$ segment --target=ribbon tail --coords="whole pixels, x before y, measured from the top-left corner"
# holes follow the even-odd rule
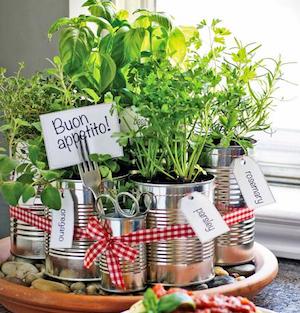
[[[110,277],[112,282],[116,287],[121,288],[124,290],[125,288],[125,284],[122,273],[120,263],[119,258],[112,253],[111,251],[107,251],[106,255],[106,259]]]
[[[39,228],[38,229],[48,233],[51,233],[51,221],[48,219],[38,215],[30,212],[26,209],[25,209],[18,207],[10,207],[10,216],[30,225],[34,227]]]
[[[96,242],[89,247],[85,254],[84,263],[84,267],[88,269],[92,266],[95,260],[105,249],[106,245],[104,240],[99,240],[101,241]]]

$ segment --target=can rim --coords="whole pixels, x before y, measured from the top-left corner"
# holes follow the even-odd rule
[[[211,178],[210,179],[203,181],[197,182],[199,181],[194,182],[184,183],[161,183],[143,182],[136,179],[134,178],[138,176],[137,174],[131,175],[130,174],[129,179],[135,183],[135,184],[143,186],[160,187],[165,187],[177,189],[178,188],[184,188],[211,184],[215,180],[215,176],[209,173],[207,173],[207,176]]]

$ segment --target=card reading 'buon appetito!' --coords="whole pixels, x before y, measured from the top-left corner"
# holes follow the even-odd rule
[[[116,112],[111,113],[112,104],[99,104],[85,107],[62,111],[41,115],[40,117],[49,165],[50,169],[57,169],[79,164],[81,161],[79,141],[86,138],[90,149],[90,153],[109,154],[113,157],[123,156],[123,148],[117,143],[117,139],[111,136],[116,132],[120,131],[119,119]]]

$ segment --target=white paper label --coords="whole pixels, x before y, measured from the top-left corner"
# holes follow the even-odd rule
[[[62,197],[62,205],[60,210],[51,210],[52,221],[52,225],[50,243],[50,248],[57,249],[68,248],[72,248],[74,229],[74,202],[70,190],[64,190]]]
[[[136,112],[135,111],[133,107],[128,107],[130,108],[125,108],[120,116],[121,124],[121,130],[125,132],[132,131],[130,130],[138,131],[141,127],[149,125],[148,124],[148,120]]]
[[[219,212],[206,196],[198,192],[194,192],[181,199],[180,204],[180,208],[188,222],[201,242],[204,243],[210,241],[219,236],[229,231],[229,228]]]
[[[87,138],[90,153],[109,154],[113,157],[118,157],[123,156],[123,149],[117,142],[116,138],[112,137],[112,134],[120,131],[119,119],[116,113],[110,114],[112,104],[100,104],[41,115],[40,117],[49,165],[50,169],[56,169],[63,168],[81,163],[81,157],[78,149],[80,148],[79,141]]]
[[[241,190],[243,196],[248,207],[255,209],[275,202],[273,195],[261,170],[258,164],[251,158],[247,156],[243,156],[243,157],[233,160],[232,164],[233,168],[233,172],[236,179]]]

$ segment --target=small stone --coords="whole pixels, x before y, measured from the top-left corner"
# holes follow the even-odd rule
[[[35,264],[36,268],[40,271],[38,272],[45,272],[45,265],[43,264]]]
[[[3,274],[0,270],[0,278],[4,278],[5,277],[4,272]]]
[[[70,289],[68,287],[61,283],[56,282],[43,279],[37,279],[32,282],[32,287],[39,290],[46,291],[52,291],[56,292],[69,293],[70,291]]]
[[[23,263],[25,263],[34,264],[35,260],[28,258],[24,258],[16,256],[12,256],[12,261]]]
[[[204,290],[209,288],[207,284],[200,284],[202,285],[198,285],[196,288],[196,290]]]
[[[241,276],[243,276],[247,277],[253,275],[255,272],[256,268],[254,264],[246,264],[242,265],[238,265],[233,267],[228,268],[227,271],[231,273],[233,273],[231,272],[237,273]]]
[[[215,266],[214,269],[215,275],[220,276],[229,275],[229,273],[221,267],[219,266]]]
[[[62,283],[68,287],[69,287],[74,283],[71,281],[61,281],[61,283]]]
[[[92,283],[88,285],[86,289],[87,294],[90,295],[97,295],[100,289],[100,285],[96,283]]]
[[[210,288],[218,287],[224,285],[231,284],[235,282],[235,279],[233,277],[226,275],[222,276],[217,276],[210,282],[208,284]]]
[[[16,262],[10,261],[12,262],[5,262],[2,266],[2,271],[6,276],[15,277],[22,279],[29,273],[38,273],[38,271],[36,267],[30,263]]]
[[[235,278],[238,278],[240,275],[237,273],[230,273],[230,277],[231,276]]]
[[[29,273],[25,276],[24,280],[27,286],[31,286],[32,282],[37,279],[42,278],[43,278],[44,274],[41,272],[36,274],[30,273]]]
[[[5,277],[4,280],[8,281],[15,284],[23,286],[27,286],[26,284],[22,279],[14,277]]]
[[[74,289],[73,294],[81,295],[85,295],[87,293],[83,290],[75,290]]]
[[[70,287],[71,290],[74,291],[85,291],[86,287],[84,283],[82,282],[75,282],[77,283],[73,283]]]
[[[241,281],[247,278],[244,276],[240,276],[236,278],[236,281]]]

